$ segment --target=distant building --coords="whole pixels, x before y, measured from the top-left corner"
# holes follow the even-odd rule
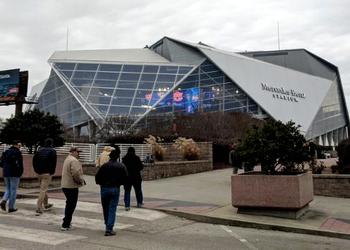
[[[152,45],[141,49],[56,51],[48,60],[52,69],[48,80],[32,91],[32,97],[35,93],[39,98],[37,108],[57,115],[68,126],[91,134],[94,127],[102,125],[108,117],[117,116],[122,118],[120,126],[123,131],[132,127],[145,125],[144,120],[155,115],[170,115],[177,112],[186,113],[222,111],[227,112],[245,112],[261,118],[269,117],[286,122],[291,120],[300,125],[307,139],[315,139],[322,145],[337,145],[340,140],[348,137],[349,119],[339,73],[336,66],[304,49],[262,52],[234,53],[217,49],[202,43],[191,43],[165,37]]]

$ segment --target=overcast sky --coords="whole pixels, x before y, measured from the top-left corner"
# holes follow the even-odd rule
[[[0,70],[16,68],[29,71],[29,92],[32,86],[47,78],[50,71],[47,60],[54,51],[66,49],[67,26],[69,29],[69,50],[139,48],[152,44],[164,36],[168,36],[191,42],[203,42],[217,48],[231,51],[278,50],[277,25],[279,21],[280,45],[281,49],[305,48],[339,67],[348,106],[350,94],[350,0],[344,0],[246,0],[242,1],[232,0],[179,0],[173,1],[163,0],[55,0],[0,0],[0,30],[1,34],[0,45]],[[8,117],[14,113],[14,107],[0,107],[0,117]]]

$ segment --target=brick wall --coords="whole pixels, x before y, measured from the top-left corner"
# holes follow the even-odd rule
[[[326,196],[337,197],[350,198],[350,175],[341,174],[343,175],[335,174],[313,174],[314,194],[317,195]]]

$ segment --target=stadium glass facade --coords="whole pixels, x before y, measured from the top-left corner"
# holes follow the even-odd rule
[[[156,115],[167,115],[177,113],[192,114],[198,112],[242,112],[249,113],[258,117],[270,117],[283,120],[283,115],[279,116],[279,108],[290,109],[290,104],[282,101],[275,107],[268,103],[270,96],[261,98],[266,92],[259,89],[264,77],[265,72],[261,73],[259,78],[248,71],[251,66],[255,73],[262,65],[268,77],[276,73],[276,61],[268,65],[257,60],[246,59],[253,54],[248,54],[244,56],[216,51],[211,47],[204,45],[199,46],[167,38],[164,38],[151,47],[133,51],[126,51],[120,50],[104,53],[96,51],[73,53],[69,51],[63,52],[56,52],[49,60],[52,69],[48,79],[39,92],[34,93],[40,97],[36,108],[55,114],[69,127],[82,127],[92,123],[96,126],[101,126],[110,117],[124,117],[120,121],[120,129],[124,131],[136,126],[147,116]],[[316,138],[330,144],[347,137],[348,117],[340,83],[337,77],[332,76],[321,81],[324,91],[319,95],[323,95],[322,100],[318,101],[312,100],[304,105],[315,106],[309,110],[314,119],[305,122],[305,133],[308,138]],[[308,81],[320,81],[307,72],[309,76]],[[290,78],[306,77],[300,73],[292,72],[297,75]],[[247,80],[236,77],[246,70],[246,74],[242,74]],[[303,90],[307,97],[312,95],[308,89]],[[296,100],[295,105],[302,105],[303,99]],[[244,67],[240,65],[242,59],[248,62]],[[302,114],[294,118],[303,121]],[[284,65],[284,67],[293,69],[293,65]],[[266,57],[259,60],[268,61],[270,57]],[[255,81],[257,88],[250,88]],[[286,84],[285,89],[292,87]],[[292,110],[298,106],[291,106]],[[274,108],[278,111],[275,115]]]

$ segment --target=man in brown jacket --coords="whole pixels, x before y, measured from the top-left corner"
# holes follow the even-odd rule
[[[69,154],[65,160],[63,165],[62,174],[61,184],[62,190],[66,198],[65,215],[63,219],[63,223],[61,229],[62,231],[66,231],[71,229],[72,216],[76,207],[78,199],[78,195],[79,191],[78,188],[86,184],[83,178],[83,174],[82,165],[78,160],[79,156],[79,152],[82,152],[78,148],[72,147]]]

